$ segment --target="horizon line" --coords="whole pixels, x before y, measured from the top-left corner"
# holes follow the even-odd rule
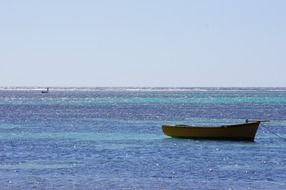
[[[60,88],[96,88],[286,88],[286,86],[62,86],[44,85],[26,86],[20,86],[16,85],[18,86],[0,86],[1,89],[10,88],[57,88],[55,89]]]

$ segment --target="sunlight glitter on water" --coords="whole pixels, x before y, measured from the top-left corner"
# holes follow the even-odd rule
[[[105,89],[77,90],[55,90],[51,89],[51,93],[43,95],[36,90],[0,90],[0,141],[1,145],[0,154],[0,181],[3,189],[80,189],[126,189],[187,189],[191,187],[195,189],[213,189],[218,186],[222,189],[264,189],[268,187],[272,189],[280,189],[284,186],[286,159],[285,142],[269,131],[274,132],[282,136],[286,136],[286,122],[285,118],[286,108],[286,91],[278,89],[210,89],[202,90],[176,89],[147,89],[139,90],[132,88],[118,91]],[[271,122],[263,125],[259,128],[254,142],[209,141],[169,138],[162,133],[161,125],[166,124],[218,125],[245,122],[245,119],[256,119],[271,120]]]

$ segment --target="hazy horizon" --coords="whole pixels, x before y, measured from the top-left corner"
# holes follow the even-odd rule
[[[114,89],[122,89],[171,89],[286,89],[286,87],[280,86],[259,86],[261,87],[253,86],[244,87],[234,86],[186,86],[0,86],[0,90],[7,89],[47,89],[45,88],[54,89]]]

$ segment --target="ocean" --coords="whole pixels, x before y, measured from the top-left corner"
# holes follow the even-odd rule
[[[41,89],[36,87],[18,88],[5,88],[1,87],[0,95],[0,190],[10,190],[53,189],[58,190],[127,189],[221,189],[286,189],[286,88],[103,88],[50,88],[50,93],[42,94]],[[263,124],[259,128],[254,142],[180,139],[169,138],[162,133],[161,125],[169,123],[179,124],[216,125],[245,122],[245,119],[252,119],[271,120],[271,122]]]

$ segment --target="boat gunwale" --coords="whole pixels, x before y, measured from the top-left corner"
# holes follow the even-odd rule
[[[225,128],[240,127],[244,127],[246,125],[250,125],[257,124],[259,127],[260,121],[254,121],[256,122],[251,122],[239,124],[231,124],[227,125],[213,126],[196,126],[181,124],[183,125],[177,124],[179,125],[162,125],[162,128],[191,128],[206,129],[210,129]]]

